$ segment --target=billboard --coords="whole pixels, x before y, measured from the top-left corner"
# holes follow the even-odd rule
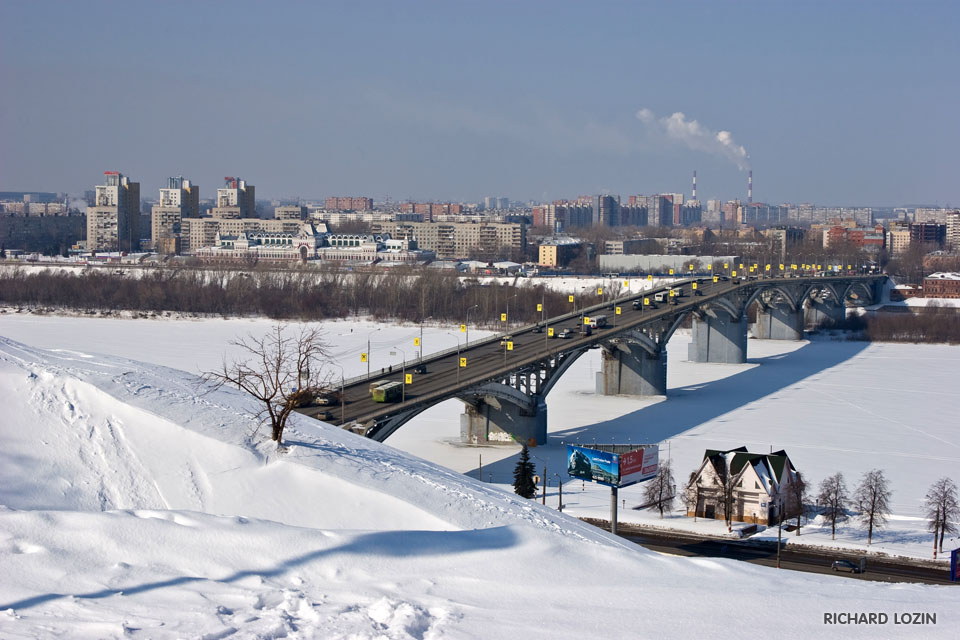
[[[591,447],[568,445],[568,474],[573,477],[615,487],[625,487],[650,478],[656,475],[658,468],[658,445],[595,445]]]
[[[960,581],[960,549],[955,549],[951,551],[950,581]]]

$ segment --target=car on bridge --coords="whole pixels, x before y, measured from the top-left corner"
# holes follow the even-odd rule
[[[506,346],[509,342],[513,342],[513,337],[510,335],[506,335],[501,338],[500,345],[502,346]]]
[[[561,330],[555,336],[560,339],[567,339],[571,336],[573,332],[570,328],[565,328]]]

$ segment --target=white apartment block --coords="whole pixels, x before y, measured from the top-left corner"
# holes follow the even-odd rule
[[[139,249],[140,241],[140,187],[139,183],[129,181],[127,177],[116,171],[106,171],[105,176],[105,184],[95,186],[95,205],[87,207],[87,248],[91,251],[135,251]]]

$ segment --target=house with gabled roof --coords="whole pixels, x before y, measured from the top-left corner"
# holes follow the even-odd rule
[[[744,446],[729,450],[706,450],[701,464],[691,477],[688,487],[689,497],[687,515],[708,518],[724,518],[722,479],[728,473],[732,475],[731,520],[762,524],[775,523],[782,517],[795,512],[796,506],[791,495],[790,484],[797,481],[798,473],[784,450],[765,454],[750,453]]]

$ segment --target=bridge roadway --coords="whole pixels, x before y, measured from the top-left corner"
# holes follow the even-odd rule
[[[510,331],[514,348],[510,351],[501,342],[502,334],[472,342],[467,346],[424,357],[425,373],[412,373],[419,360],[408,361],[405,368],[396,365],[390,373],[371,372],[370,377],[354,378],[345,383],[342,403],[323,407],[303,407],[302,412],[341,426],[354,424],[368,425],[395,414],[410,412],[417,413],[480,384],[499,379],[513,371],[561,353],[592,347],[621,333],[677,314],[725,296],[738,289],[782,283],[793,285],[818,285],[834,282],[838,284],[859,280],[867,282],[875,280],[877,276],[817,276],[734,280],[724,277],[714,284],[712,276],[682,279],[669,285],[647,290],[545,320],[543,333],[534,333],[534,324]],[[370,386],[372,382],[403,381],[405,372],[413,374],[412,384],[405,385],[403,402],[379,403],[372,400]],[[656,293],[671,289],[683,291],[676,304],[659,303],[656,308],[633,309],[632,301],[648,297],[652,303]],[[586,337],[577,333],[583,316],[607,315],[608,326]],[[556,336],[565,328],[574,333],[566,339],[548,337],[547,327],[553,328]],[[460,358],[466,358],[466,367],[459,367]],[[621,316],[615,315],[615,308],[620,305]],[[697,285],[696,296],[692,287],[695,281]]]

